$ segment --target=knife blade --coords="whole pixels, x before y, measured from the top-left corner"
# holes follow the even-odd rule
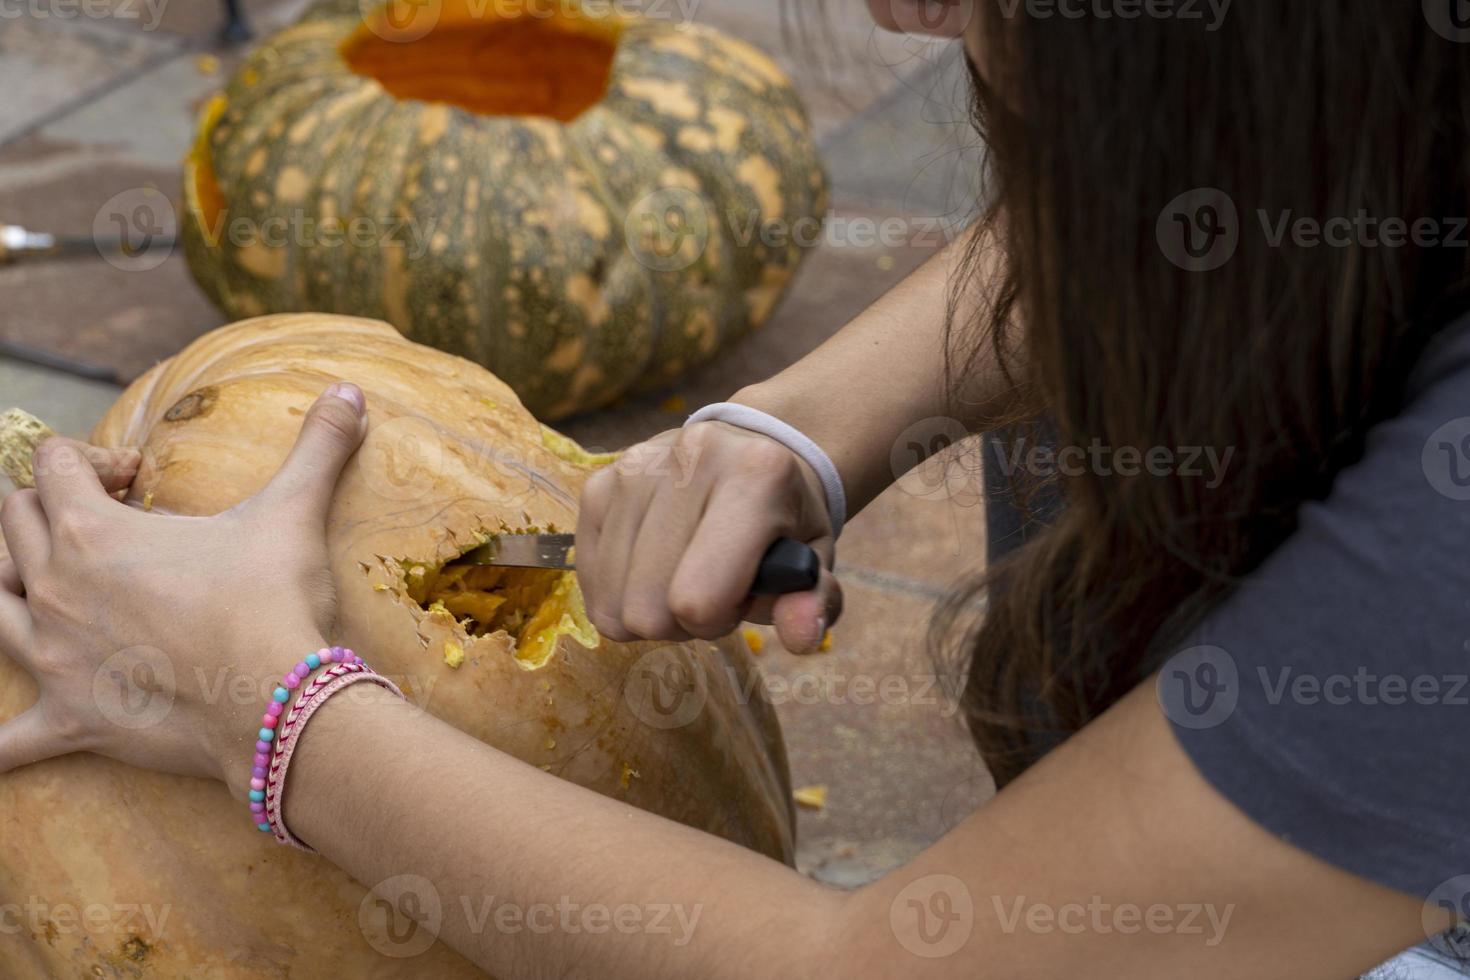
[[[569,533],[559,534],[509,534],[493,536],[485,543],[454,560],[451,564],[466,564],[571,570],[575,569],[574,556],[575,536]]]
[[[509,534],[493,536],[486,543],[453,560],[450,565],[464,564],[570,570],[575,569],[575,535],[567,533],[551,534]],[[749,592],[753,595],[777,595],[810,590],[817,585],[821,567],[820,557],[809,545],[787,538],[775,540],[764,554]]]

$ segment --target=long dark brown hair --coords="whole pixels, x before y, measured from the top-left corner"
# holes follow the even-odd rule
[[[960,379],[979,357],[999,354],[1064,447],[1211,449],[1230,458],[1221,483],[1185,474],[1123,476],[1092,464],[1056,479],[1066,507],[1044,532],[944,603],[936,634],[968,657],[963,701],[972,731],[999,784],[1014,778],[1047,746],[1086,724],[1146,678],[1213,606],[1292,532],[1302,502],[1327,495],[1336,473],[1359,455],[1367,428],[1400,409],[1406,374],[1433,333],[1464,308],[1469,253],[1463,241],[1383,243],[1384,219],[1430,220],[1440,238],[1453,239],[1470,206],[1470,44],[1419,0],[1235,0],[1218,21],[1202,2],[1203,18],[1097,16],[1095,4],[1074,4],[1080,16],[1028,14],[1027,1],[974,0],[984,57],[974,112],[989,153],[986,220],[1007,261],[1004,285],[981,296],[981,314],[951,322],[952,374]],[[1292,241],[1291,222],[1360,216],[1379,222],[1315,245]],[[1205,247],[1234,227],[1212,256]],[[1285,216],[1288,235],[1272,241]]]

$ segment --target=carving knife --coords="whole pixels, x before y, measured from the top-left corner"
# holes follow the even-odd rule
[[[493,537],[485,544],[455,559],[451,564],[466,564],[571,570],[575,568],[574,557],[575,535],[569,534],[506,534]],[[753,595],[776,595],[805,591],[815,588],[821,568],[820,558],[810,546],[787,537],[774,542],[764,554],[749,592]]]

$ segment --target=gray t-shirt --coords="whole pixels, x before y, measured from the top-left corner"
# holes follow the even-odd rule
[[[1402,412],[1369,431],[1362,459],[1338,473],[1327,499],[1301,507],[1299,528],[1209,616],[1160,675],[1159,697],[1181,744],[1205,778],[1257,823],[1294,845],[1346,870],[1418,897],[1470,913],[1470,789],[1470,511],[1470,320],[1439,333],[1414,369]]]

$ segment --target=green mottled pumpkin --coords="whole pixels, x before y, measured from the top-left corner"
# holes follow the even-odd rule
[[[553,0],[502,4],[483,0],[392,0],[363,14],[355,0],[322,0],[297,24],[264,41],[202,113],[198,140],[186,163],[183,237],[191,269],[206,292],[231,317],[308,310],[384,318],[410,338],[476,360],[508,381],[531,410],[550,420],[600,406],[625,393],[664,385],[765,320],[790,280],[825,208],[826,182],[800,101],[779,69],[755,48],[706,27],[616,13],[612,4]]]

